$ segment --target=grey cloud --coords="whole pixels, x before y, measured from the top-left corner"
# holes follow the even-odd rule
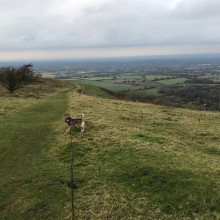
[[[9,0],[5,1],[0,0],[1,6],[4,2],[4,8],[0,7],[0,28],[3,33],[0,37],[0,50],[21,49],[27,50],[32,49],[72,48],[83,47],[110,47],[135,46],[158,45],[220,43],[220,32],[219,28],[220,18],[218,11],[220,4],[219,0],[184,0],[180,1],[174,0],[157,0],[153,1],[147,0],[105,0],[101,1],[95,0],[62,0],[51,1],[35,0],[30,1],[24,0],[13,1]]]

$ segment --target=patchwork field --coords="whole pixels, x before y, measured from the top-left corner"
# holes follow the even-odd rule
[[[103,88],[109,90],[113,92],[125,92],[137,94],[152,95],[157,96],[161,96],[160,89],[166,86],[180,84],[182,84],[188,79],[180,77],[167,74],[161,75],[163,74],[152,74],[129,72],[125,73],[109,72],[89,72],[75,71],[70,72],[66,71],[59,71],[57,72],[51,72],[50,74],[46,72],[41,74],[45,77],[49,77],[49,76],[58,78],[62,77],[69,81],[73,81],[79,83],[92,85]]]
[[[84,87],[86,93],[91,95],[79,95],[74,88],[79,88],[79,85],[68,86],[64,89],[59,88],[48,95],[41,96],[37,99],[25,102],[26,98],[18,94],[18,99],[22,100],[22,107],[9,102],[4,104],[4,109],[11,108],[18,109],[11,113],[10,118],[3,114],[7,111],[2,111],[0,127],[0,179],[0,215],[2,219],[71,219],[71,186],[70,182],[71,174],[70,170],[72,149],[70,143],[69,135],[64,134],[65,127],[63,113],[70,112],[72,117],[79,117],[82,111],[85,115],[86,128],[84,133],[80,134],[78,128],[72,128],[73,148],[74,204],[76,219],[197,219],[220,219],[219,154],[220,114],[215,112],[203,112],[173,108],[101,98],[95,94],[106,93],[102,90],[88,85]],[[3,99],[15,98],[5,93]]]
[[[185,78],[176,78],[172,79],[169,79],[156,81],[159,83],[161,83],[167,85],[179,84],[180,82],[180,84],[185,82],[187,79]]]

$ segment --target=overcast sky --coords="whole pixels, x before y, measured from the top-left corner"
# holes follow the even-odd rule
[[[194,53],[220,53],[220,0],[0,0],[0,59],[13,59],[29,57],[40,58],[84,57],[105,56],[144,55]]]

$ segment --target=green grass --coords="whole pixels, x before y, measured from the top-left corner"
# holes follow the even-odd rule
[[[154,142],[161,143],[161,138],[156,137],[149,135],[143,134],[137,133],[139,134],[135,134],[134,137],[138,139],[141,139],[145,141]]]
[[[56,145],[57,147],[56,138],[57,133],[55,129],[58,123],[63,122],[62,114],[66,111],[68,104],[67,91],[64,91],[40,101],[36,104],[24,109],[20,112],[11,117],[2,120],[0,126],[0,132],[1,136],[0,143],[0,180],[0,211],[1,219],[63,219],[66,215],[63,209],[70,200],[70,196],[68,193],[68,188],[64,182],[68,181],[69,175],[67,168],[63,166],[51,152]]]
[[[47,96],[51,95],[55,92],[63,89],[68,87],[69,85],[65,82],[57,80],[47,78],[42,78],[39,83],[30,84],[22,88],[17,90],[12,94],[7,91],[3,86],[0,86],[0,104],[1,102],[0,109],[0,121],[2,117],[3,118],[10,117],[23,108],[27,107],[39,101],[43,98]]]
[[[154,88],[146,90],[147,93],[150,94],[157,96],[158,96],[162,95],[158,92],[160,90],[157,88]]]
[[[86,129],[82,135],[76,127],[71,129],[73,141],[74,163],[74,203],[76,219],[174,219],[220,219],[219,151],[220,115],[214,112],[203,112],[109,99],[85,95],[80,95],[75,92],[61,92],[41,100],[34,105],[22,109],[10,118],[1,119],[0,130],[2,139],[0,139],[0,176],[1,180],[0,185],[0,214],[2,219],[71,219],[71,193],[69,187],[70,175],[71,149],[68,135],[64,135],[63,113],[67,110],[72,116],[77,117],[83,112],[85,116]],[[91,94],[101,92],[88,87]]]
[[[185,78],[174,78],[176,79],[172,79],[160,80],[156,82],[161,83],[167,85],[171,85],[180,83],[180,84],[185,82],[187,79]]]
[[[110,92],[106,91],[103,90],[103,89],[93,85],[88,84],[84,84],[78,83],[78,85],[81,85],[79,86],[84,87],[84,90],[85,94],[98,97],[111,98],[111,96]]]
[[[75,185],[76,183],[75,200],[76,215],[78,219],[219,219],[219,203],[220,205],[218,174],[219,164],[218,158],[219,154],[219,113],[199,112],[190,110],[176,109],[145,104],[134,103],[83,96],[72,96],[70,103],[70,112],[85,112],[86,129],[84,135],[78,136],[78,130],[73,129],[74,149]],[[64,145],[60,150],[61,160],[65,163],[69,164],[69,156],[70,149],[68,145]],[[77,107],[74,103],[80,103]]]
[[[100,87],[101,87],[114,92],[122,91],[126,90],[124,91],[132,91],[143,87],[138,86],[134,86],[123,84],[118,84],[102,82],[98,81],[82,80],[75,80],[75,82],[76,82],[84,84],[94,85]]]
[[[108,93],[110,92],[105,91],[102,89],[96,86],[89,84],[85,84],[77,83],[82,86],[83,86],[85,90],[85,94],[92,95],[92,96],[108,98],[112,98],[112,94]],[[132,91],[132,93],[142,93],[151,95],[160,96],[160,93],[157,91],[160,89],[156,88],[151,88],[153,89],[147,89],[143,90],[143,89],[135,91]]]

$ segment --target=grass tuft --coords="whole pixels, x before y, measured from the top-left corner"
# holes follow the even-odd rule
[[[135,138],[150,142],[162,143],[162,142],[161,138],[149,135],[143,134],[138,133],[140,134],[135,134],[134,137]]]

